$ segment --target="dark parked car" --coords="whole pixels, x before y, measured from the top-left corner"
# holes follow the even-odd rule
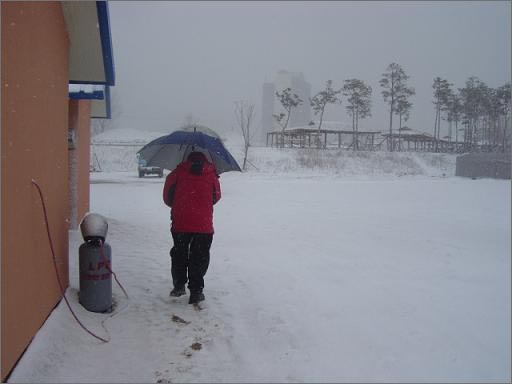
[[[163,177],[163,169],[159,167],[155,166],[147,166],[147,161],[142,158],[139,157],[138,162],[138,175],[140,179],[146,175],[155,174],[159,176],[157,177]]]

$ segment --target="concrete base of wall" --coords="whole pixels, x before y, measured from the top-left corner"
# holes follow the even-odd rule
[[[484,177],[502,179],[511,179],[511,153],[472,153],[456,157],[456,176],[471,177]]]

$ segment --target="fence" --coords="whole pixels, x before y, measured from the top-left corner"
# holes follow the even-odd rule
[[[94,172],[103,171],[136,171],[138,166],[136,154],[147,142],[91,142],[90,166],[90,170]]]

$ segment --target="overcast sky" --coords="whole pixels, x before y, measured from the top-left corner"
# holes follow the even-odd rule
[[[338,88],[347,78],[360,78],[373,87],[373,117],[360,122],[360,130],[384,130],[388,128],[387,107],[382,98],[379,80],[389,63],[398,62],[410,76],[409,83],[416,91],[409,127],[431,133],[434,119],[432,100],[432,79],[438,75],[461,87],[469,76],[476,76],[492,87],[502,86],[511,79],[511,4],[507,1],[357,2],[283,1],[236,2],[110,1],[109,7],[117,86],[113,88],[114,126],[170,132],[183,123],[190,113],[196,121],[222,132],[234,126],[233,102],[244,98],[255,104],[257,129],[261,124],[262,83],[272,79],[276,71],[282,69],[302,73],[312,86],[312,95],[320,90],[330,78]],[[329,106],[324,119],[349,121],[344,100],[341,106]]]

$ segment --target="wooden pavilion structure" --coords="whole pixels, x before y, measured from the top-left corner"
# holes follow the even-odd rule
[[[356,149],[367,150],[373,150],[377,149],[376,142],[376,135],[380,135],[381,131],[358,131],[338,130],[307,128],[294,128],[283,131],[273,131],[267,133],[266,146],[277,147],[320,148],[342,148],[349,149],[356,145]]]
[[[501,152],[505,150],[501,144],[492,144],[472,143],[460,141],[452,141],[448,139],[438,139],[426,133],[418,132],[406,127],[391,134],[378,131],[360,131],[310,128],[301,127],[268,132],[265,145],[273,147],[333,149],[347,149],[371,151],[380,150],[386,150],[416,152],[466,153],[471,152]]]
[[[390,134],[388,133],[380,135],[384,138],[381,143],[381,147],[385,141],[387,149],[393,148],[394,151],[434,152],[453,153],[461,153],[475,151],[491,152],[494,150],[488,150],[485,145],[477,144],[473,144],[461,141],[456,141],[437,139],[430,135],[425,133],[402,132]]]

